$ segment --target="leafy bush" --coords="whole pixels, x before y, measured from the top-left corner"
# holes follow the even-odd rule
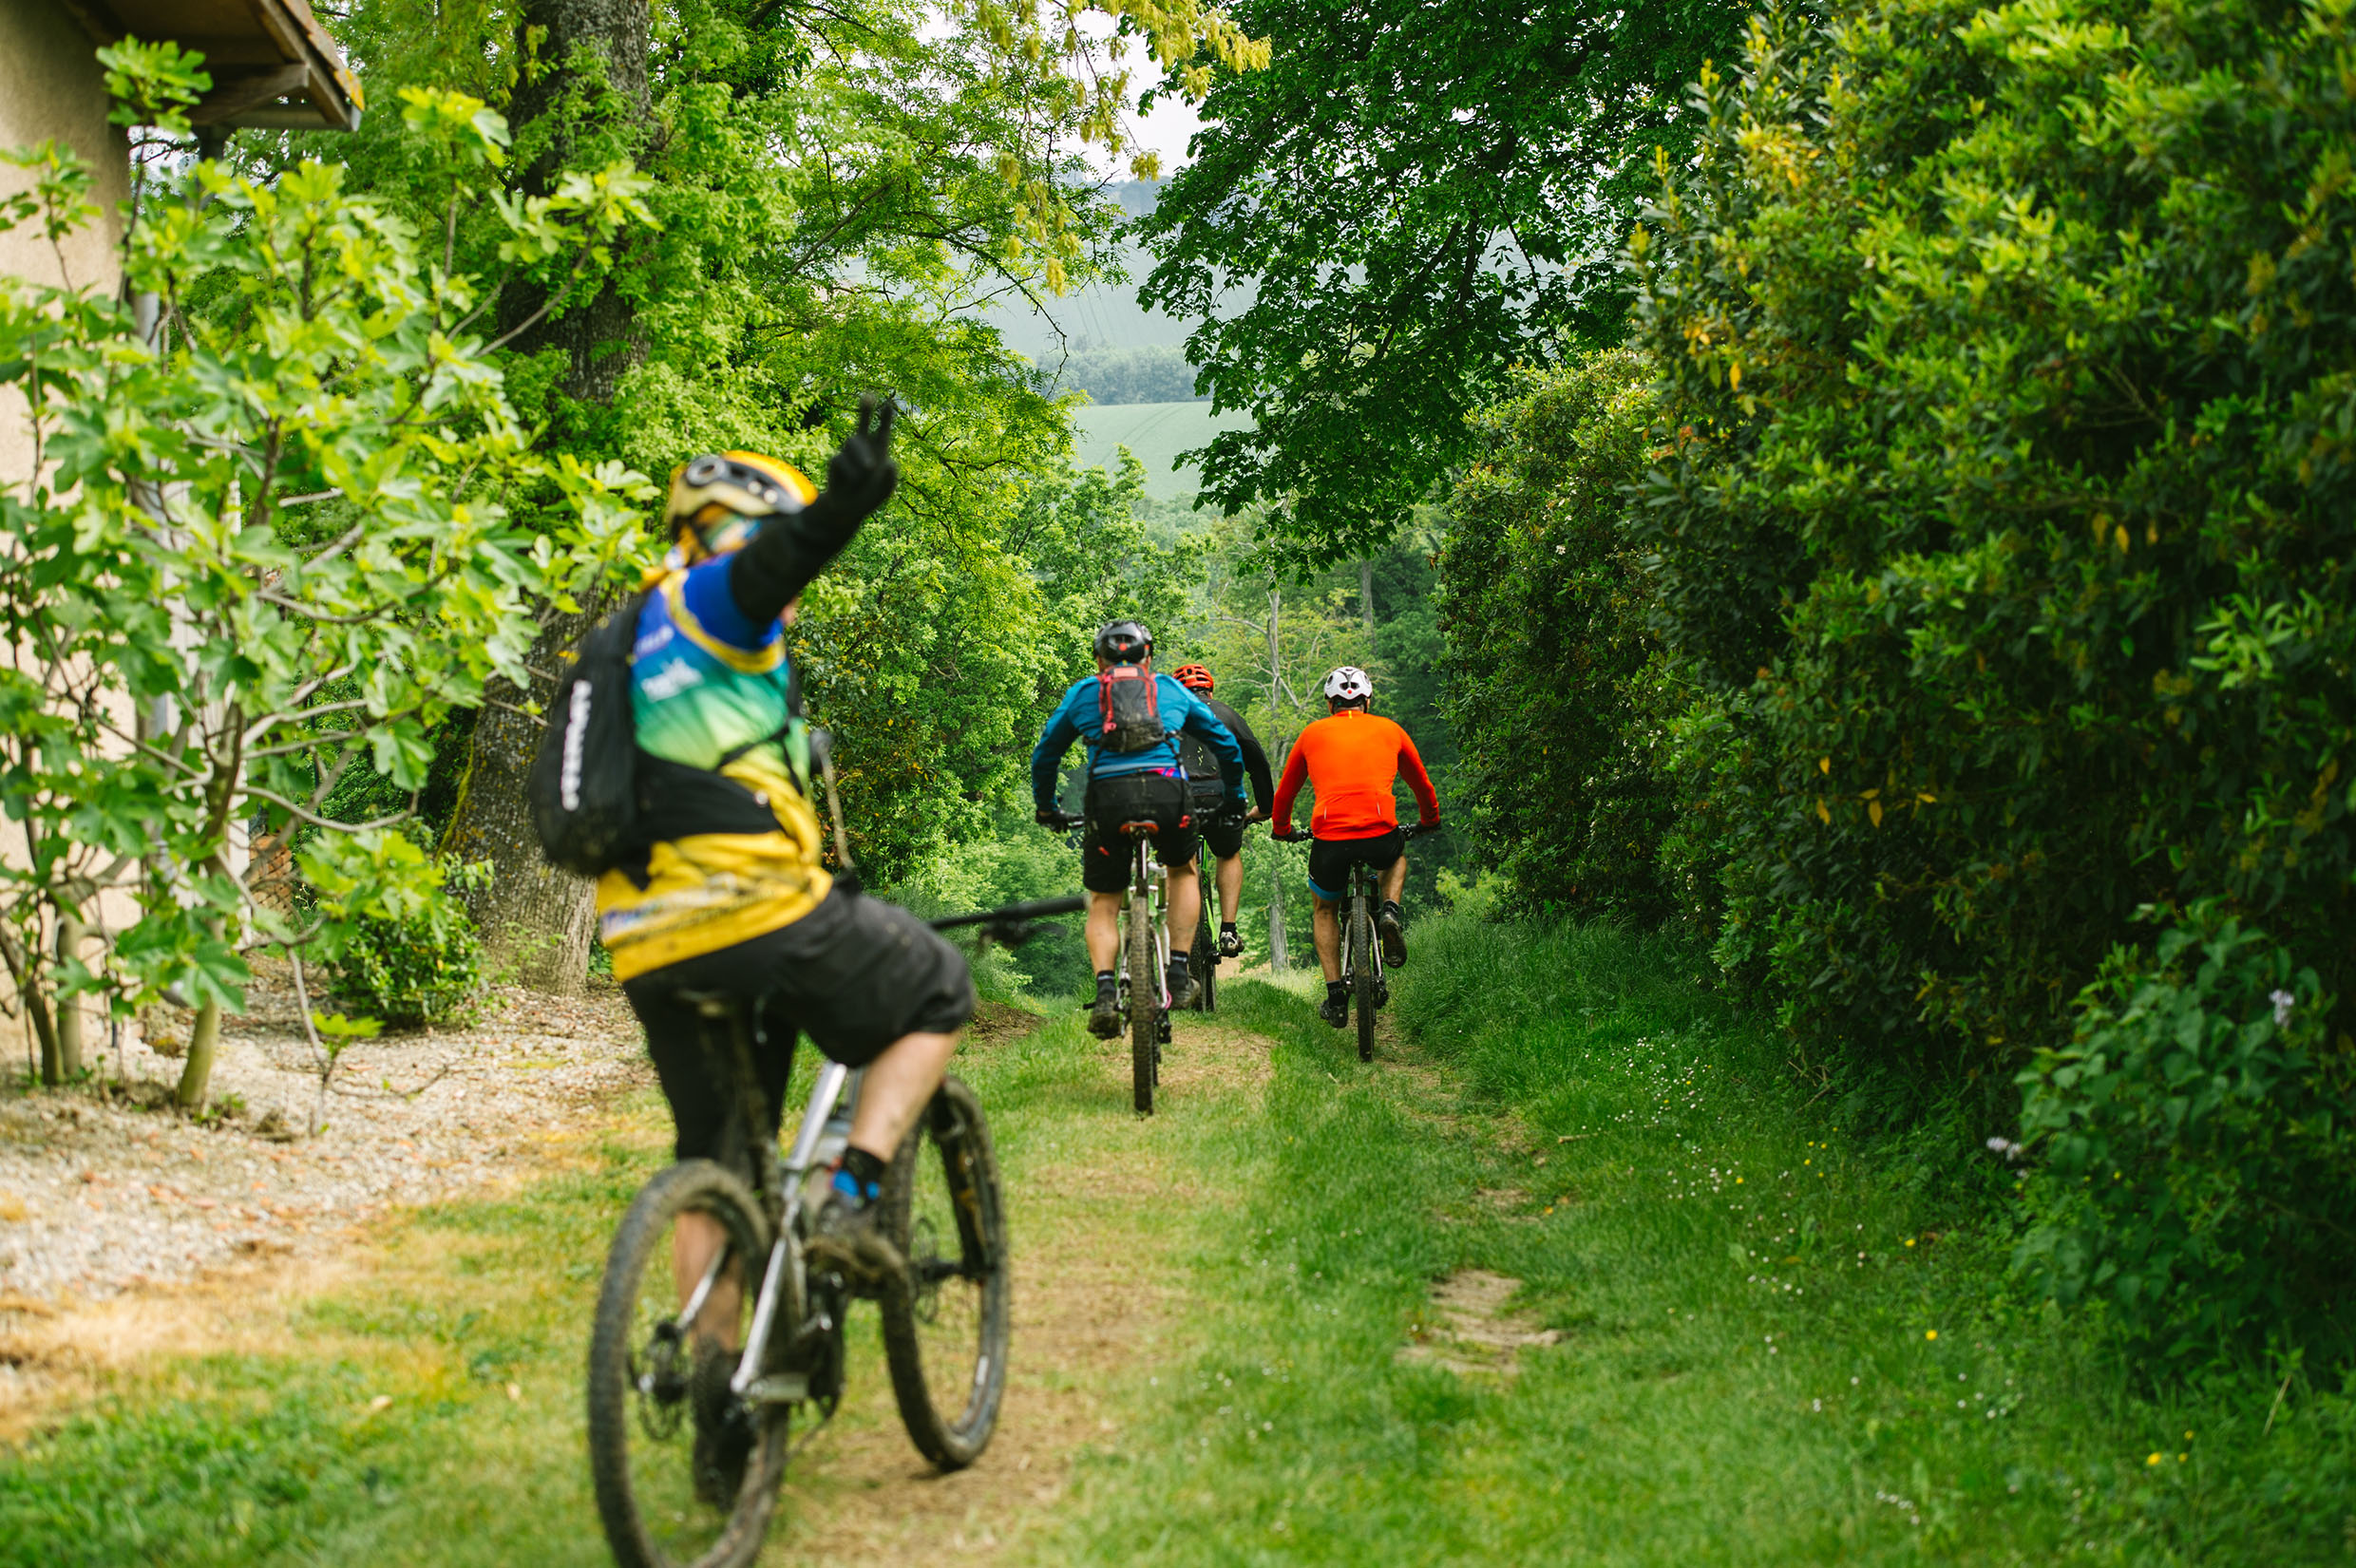
[[[366,901],[353,900],[347,929],[335,935],[327,950],[337,998],[356,1013],[390,1025],[411,1027],[462,1020],[484,984],[482,942],[463,900],[481,892],[490,880],[488,862],[462,863],[427,856],[404,838],[392,858],[423,861],[424,869],[413,884],[369,889]],[[305,872],[332,889],[338,885],[325,862],[306,853]]]
[[[1631,517],[1651,553],[1667,644],[1711,690],[1721,715],[1709,756],[1728,861],[1724,959],[1762,964],[1803,1031],[1872,1059],[2007,1077],[2031,1048],[2067,1037],[2069,1005],[2145,905],[2220,897],[2349,996],[2356,723],[2356,277],[2346,264],[2356,188],[2346,173],[2356,119],[2356,24],[2345,10],[2265,3],[2058,0],[1985,9],[1954,0],[1897,0],[1824,23],[1789,9],[1755,21],[1738,77],[1702,76],[1702,146],[1632,242],[1641,286],[1637,334],[1664,377],[1670,444]]]
[[[2165,924],[2153,953],[2119,949],[2081,996],[2075,1040],[2066,1048],[2042,1050],[2024,1074],[2024,1140],[2044,1162],[2025,1181],[2030,1220],[2015,1263],[2062,1302],[2100,1296],[2134,1330],[2174,1333],[2178,1351],[2252,1327],[2346,1317],[2346,1280],[2356,1276],[2356,1242],[2345,1223],[2356,1207],[2356,1143],[2348,1108],[2356,1103],[2356,1048],[2328,1043],[2328,1000],[2317,976],[2262,933],[2207,904]]]
[[[1657,860],[1675,805],[1664,771],[1667,717],[1680,697],[1651,629],[1649,583],[1622,526],[1623,490],[1641,477],[1656,405],[1644,358],[1620,349],[1526,376],[1518,394],[1476,416],[1481,458],[1458,482],[1450,506],[1454,523],[1441,558],[1449,722],[1461,749],[1458,789],[1484,847],[1509,878],[1523,907],[1614,912],[1654,919],[1669,910],[1672,894]]]

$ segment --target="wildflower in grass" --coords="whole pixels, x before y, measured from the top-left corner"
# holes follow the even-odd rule
[[[2157,1452],[2154,1452],[2147,1458],[2147,1465],[2156,1466],[2161,1464],[2163,1455]]]
[[[1925,1337],[1927,1341],[1936,1341],[1938,1337],[1938,1332],[1934,1329],[1926,1331]]]
[[[2274,1025],[2278,1028],[2286,1026],[2291,1014],[2295,999],[2292,992],[2278,989],[2270,993],[2269,999],[2272,1005]]]

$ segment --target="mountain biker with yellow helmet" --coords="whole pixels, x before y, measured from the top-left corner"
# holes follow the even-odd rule
[[[894,410],[866,398],[820,490],[790,464],[737,450],[698,456],[673,473],[665,518],[675,543],[641,606],[630,660],[637,796],[649,842],[598,880],[598,933],[636,1015],[675,1122],[675,1157],[738,1162],[730,1088],[707,1060],[700,1015],[686,992],[732,993],[751,1005],[763,1104],[757,1121],[775,1136],[798,1031],[831,1058],[865,1071],[844,1160],[818,1217],[809,1255],[863,1280],[885,1278],[905,1266],[876,1224],[881,1178],[917,1115],[934,1094],[976,1000],[967,966],[955,948],[904,910],[864,895],[822,865],[820,823],[810,791],[810,742],[785,638],[804,589],[892,494],[899,472],[888,448]],[[725,1492],[751,1440],[724,1417],[729,1345],[699,1343],[696,1361],[697,1483]],[[727,1239],[716,1220],[683,1214],[674,1260],[682,1298]],[[723,1307],[703,1318],[732,1326],[738,1314]],[[742,1290],[732,1269],[716,1289]]]

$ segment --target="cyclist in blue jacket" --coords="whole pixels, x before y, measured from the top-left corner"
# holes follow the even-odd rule
[[[1213,712],[1173,677],[1150,672],[1151,634],[1136,621],[1122,620],[1102,627],[1093,641],[1099,674],[1074,682],[1046,727],[1031,759],[1035,804],[1040,822],[1057,825],[1056,789],[1062,760],[1075,739],[1085,744],[1089,765],[1082,843],[1083,885],[1091,896],[1085,935],[1097,987],[1089,1028],[1102,1039],[1120,1033],[1114,968],[1118,951],[1118,915],[1130,870],[1130,845],[1121,824],[1147,820],[1157,824],[1153,852],[1166,870],[1170,1007],[1183,1009],[1195,993],[1188,960],[1201,893],[1195,872],[1197,828],[1191,818],[1191,794],[1178,750],[1182,732],[1203,740],[1218,760],[1226,807],[1239,814],[1244,808],[1244,757],[1236,738]],[[1138,724],[1135,706],[1148,699],[1156,710],[1150,723]],[[1116,685],[1124,710],[1116,727],[1112,710]]]

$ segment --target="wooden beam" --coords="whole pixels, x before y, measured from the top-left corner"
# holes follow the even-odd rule
[[[229,122],[245,113],[293,93],[304,92],[310,85],[311,71],[307,65],[297,64],[249,74],[216,74],[216,86],[189,112],[192,124],[216,124]]]

